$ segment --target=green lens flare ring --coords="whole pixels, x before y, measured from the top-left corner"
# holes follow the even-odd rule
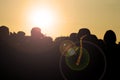
[[[63,56],[65,58],[65,62],[66,64],[71,70],[76,71],[80,71],[85,69],[88,65],[90,61],[90,57],[89,53],[85,48],[80,46],[81,47],[77,47],[74,42],[73,42],[69,40],[67,40],[63,41],[60,45],[60,47],[61,57],[59,63],[60,72],[62,76],[64,79],[64,80],[68,80],[67,77],[66,77],[64,72],[63,71],[62,64]],[[101,48],[97,45],[89,41],[82,41],[82,43],[88,44],[92,46],[97,48],[103,57],[104,61],[104,69],[98,80],[102,80],[102,79],[105,74],[107,65],[106,62],[106,58],[104,53]],[[78,62],[79,62],[79,64],[75,64]],[[79,59],[80,54],[81,56]],[[81,54],[82,52],[82,56]]]
[[[65,57],[65,61],[68,67],[72,70],[80,71],[81,70],[85,69],[88,65],[90,60],[90,56],[87,50],[83,48],[82,50],[83,52],[80,63],[78,64],[80,65],[75,64],[77,63],[78,56],[82,53],[80,53],[80,49],[77,50],[75,55],[71,56],[67,56]],[[70,54],[69,52],[68,54]]]
[[[73,42],[69,40],[67,40],[63,41],[60,45],[60,51],[62,55],[67,56],[71,56],[75,54],[75,50],[77,50],[77,47],[74,42]]]
[[[90,57],[88,51],[86,49],[82,48],[76,46],[75,43],[69,40],[66,40],[61,43],[60,48],[61,54],[65,56],[65,61],[67,65],[70,69],[79,71],[84,69],[85,68],[86,68],[89,63]],[[77,56],[81,55],[82,53],[82,55],[80,58]]]

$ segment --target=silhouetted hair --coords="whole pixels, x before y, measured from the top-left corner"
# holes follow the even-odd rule
[[[25,36],[25,32],[21,31],[20,31],[16,34],[19,36]]]
[[[2,33],[6,35],[9,35],[9,28],[5,26],[0,26],[0,33]]]
[[[81,36],[86,35],[90,35],[90,30],[86,28],[81,28],[78,33],[77,38],[78,36],[78,40]]]
[[[5,26],[0,26],[0,37],[3,38],[7,38],[9,35],[9,28]]]
[[[35,28],[32,28],[31,32],[31,36],[33,36],[37,34],[41,33],[41,29],[37,27],[33,27]]]
[[[104,39],[105,43],[110,44],[117,42],[116,41],[116,34],[113,32],[115,31],[109,30],[107,31],[106,32],[104,36]]]
[[[41,29],[39,27],[36,27],[32,28],[31,32],[31,36],[35,38],[35,37],[37,38],[40,37],[38,38],[43,38],[45,36],[41,33]]]
[[[76,38],[77,37],[77,33],[71,33],[70,36],[70,38]]]

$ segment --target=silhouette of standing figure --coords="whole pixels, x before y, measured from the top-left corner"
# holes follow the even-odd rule
[[[116,35],[114,31],[110,30],[109,30],[107,31],[106,32],[104,36],[104,40],[103,38],[105,46],[105,53],[107,60],[107,66],[106,79],[111,80],[111,76],[114,74],[112,74],[115,68],[112,67],[116,65],[115,63],[117,61],[115,60],[116,56],[115,58],[116,53],[118,53],[118,46],[117,48],[118,45],[116,43]],[[117,68],[116,67],[116,69],[117,69]],[[112,80],[113,80],[113,79],[112,78]]]

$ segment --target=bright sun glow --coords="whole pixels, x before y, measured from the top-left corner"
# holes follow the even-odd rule
[[[36,9],[36,8],[32,10],[31,11],[29,15],[29,20],[32,25],[35,26],[46,27],[44,28],[48,27],[47,28],[53,25],[55,21],[55,15],[52,13],[53,12],[48,9]]]
[[[26,14],[25,12],[26,16],[25,17],[26,21],[26,25],[29,26],[26,28],[31,30],[33,27],[37,27],[41,28],[42,33],[45,33],[43,34],[48,35],[53,37],[57,34],[53,33],[54,32],[56,31],[56,25],[58,25],[60,21],[60,17],[59,19],[60,16],[58,16],[59,14],[57,10],[56,9],[56,8],[49,6],[44,6],[46,5],[42,6],[32,5],[34,6],[31,6],[27,8],[26,9]]]

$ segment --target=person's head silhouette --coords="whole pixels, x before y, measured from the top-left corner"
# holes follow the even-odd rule
[[[21,31],[20,31],[16,34],[20,37],[24,37],[25,36],[25,32]]]
[[[9,36],[9,28],[5,26],[0,26],[0,37],[4,38]]]
[[[78,39],[83,36],[86,35],[90,35],[90,30],[86,28],[81,28],[78,33],[77,38],[78,36]]]
[[[116,43],[116,34],[113,32],[115,31],[109,30],[107,31],[106,32],[104,36],[104,42],[107,44],[111,44],[111,45]]]
[[[43,38],[44,35],[41,33],[41,29],[37,27],[33,27],[35,28],[32,28],[31,32],[31,36],[35,38],[35,37],[37,38],[41,37],[39,38]]]

